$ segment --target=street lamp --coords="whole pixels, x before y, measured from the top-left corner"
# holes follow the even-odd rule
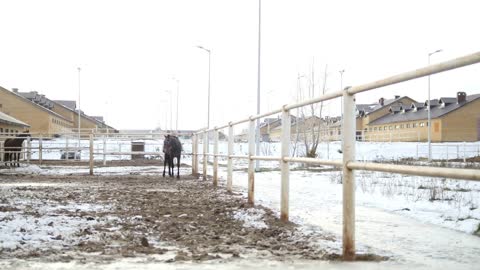
[[[176,82],[176,88],[177,86],[176,93],[177,91],[176,100],[176,123],[175,128],[178,135],[178,118],[179,102],[179,80],[174,77],[171,78]]]
[[[201,49],[207,52],[208,52],[209,59],[209,63],[208,80],[208,100],[207,125],[207,129],[209,129],[210,125],[209,126],[210,122],[210,85],[211,67],[211,50],[207,49],[202,46],[197,46],[197,48]]]
[[[170,112],[169,114],[170,118],[170,126],[169,131],[170,133],[173,129],[173,123],[172,118],[173,112],[172,114],[173,107],[172,103],[173,103],[172,99],[173,93],[173,91],[169,90],[164,90],[165,93],[169,95],[169,103],[168,101]],[[165,126],[168,128],[168,125]]]
[[[428,108],[427,106],[428,112],[428,120],[427,124],[428,138],[428,160],[430,163],[431,159],[431,114],[430,94],[430,74],[428,77],[428,96],[427,100]],[[442,49],[438,49],[440,50],[437,50],[428,54],[428,65],[430,65],[430,57],[434,54],[441,52],[442,52]]]
[[[207,130],[209,129],[210,125],[210,87],[211,67],[211,50],[205,48],[201,46],[197,46],[197,48],[201,49],[207,52],[208,52],[208,60],[209,64],[208,77],[208,93],[207,122]],[[206,171],[208,160],[208,154],[205,158],[204,156],[203,165],[203,171],[204,169],[203,178],[205,181],[207,178],[207,169]],[[204,146],[204,149],[205,153],[209,153],[209,135],[207,131],[204,135],[206,138]]]
[[[260,114],[260,94],[261,62],[261,0],[259,0],[258,5],[259,3],[258,12],[258,44],[257,75],[257,115]],[[258,117],[256,124],[256,155],[259,156],[260,154],[260,120]],[[256,160],[255,167],[255,171],[259,171],[259,160]]]

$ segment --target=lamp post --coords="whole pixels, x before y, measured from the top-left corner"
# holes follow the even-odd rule
[[[172,102],[173,91],[171,90],[164,90],[165,93],[169,95],[168,99],[169,109],[170,110],[169,115],[170,120],[169,123],[170,124],[169,131],[170,133],[173,129],[173,119],[172,121],[173,116],[171,115],[173,115],[172,110],[173,112],[173,104],[172,106],[173,100]],[[168,125],[165,126],[168,128]],[[168,110],[167,113],[168,115]]]
[[[428,161],[430,162],[432,157],[431,145],[431,113],[430,94],[430,74],[428,77],[428,93],[427,102],[428,108],[427,106],[428,112],[428,120],[427,124],[428,138]],[[437,50],[428,54],[428,65],[430,65],[430,58],[433,54],[438,53],[442,51],[440,48],[439,50]]]
[[[207,49],[202,46],[197,46],[197,48],[201,49],[207,52],[208,52],[209,60],[208,80],[208,106],[207,111],[208,109],[207,116],[207,129],[209,129],[210,119],[210,86],[211,68],[211,50],[209,49]]]
[[[261,0],[259,0],[258,5],[259,3],[258,12],[258,48],[257,73],[257,114],[260,114],[260,94],[261,62]],[[260,154],[260,119],[257,119],[256,126],[256,155],[259,156]],[[255,167],[255,171],[259,171],[259,160],[256,160]]]
[[[175,129],[178,134],[178,121],[179,105],[179,80],[174,77],[171,78],[176,82],[176,113],[176,122]]]
[[[80,82],[81,82],[80,79],[81,68],[79,67],[77,67],[78,73],[78,134],[79,146],[80,148],[81,136],[81,130],[80,132],[81,124],[81,118],[80,101],[80,89],[81,91]]]
[[[211,50],[205,48],[201,46],[197,46],[197,48],[201,49],[207,52],[208,52],[208,61],[209,65],[208,70],[208,92],[207,121],[207,130],[209,129],[210,123],[210,89],[211,69]],[[207,131],[206,134],[203,135],[206,136],[206,140],[204,141],[206,145],[206,148],[204,148],[204,152],[206,149],[206,153],[209,153],[209,135]],[[208,161],[208,154],[204,159],[204,176],[203,174],[204,179],[207,179],[206,173],[206,169]]]

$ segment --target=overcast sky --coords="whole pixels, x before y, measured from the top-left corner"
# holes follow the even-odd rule
[[[18,88],[22,91],[37,91],[52,99],[78,100],[78,74],[77,67],[81,67],[81,109],[90,115],[103,115],[108,123],[118,129],[152,129],[158,126],[170,126],[170,91],[174,93],[175,108],[176,83],[173,77],[179,80],[180,97],[178,118],[180,129],[196,129],[207,125],[207,97],[208,53],[195,47],[200,45],[212,50],[211,97],[211,126],[224,124],[231,120],[239,120],[256,113],[258,18],[258,0],[229,0],[121,1],[117,0],[45,1],[0,0],[0,7],[0,86],[10,89]],[[298,74],[309,73],[313,64],[318,84],[327,66],[326,90],[332,91],[340,89],[340,70],[345,69],[343,85],[357,85],[427,65],[428,53],[440,49],[444,50],[430,58],[433,63],[480,51],[480,21],[478,1],[296,1],[262,0],[261,111],[265,112],[295,101]],[[455,95],[457,91],[465,91],[469,94],[480,93],[480,64],[436,75],[431,78],[432,98]],[[427,79],[422,79],[357,95],[357,103],[372,103],[380,97],[390,98],[396,95],[407,95],[420,101],[427,99]],[[339,101],[327,103],[326,111],[332,115],[339,114]],[[307,84],[302,77],[301,84]],[[173,123],[176,117],[174,108]]]

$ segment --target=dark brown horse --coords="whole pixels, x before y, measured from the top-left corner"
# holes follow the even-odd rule
[[[28,132],[30,131],[26,131],[25,133],[20,134],[16,136],[18,138],[9,138],[5,140],[4,145],[4,151],[5,149],[4,157],[4,161],[6,166],[8,166],[8,162],[10,162],[10,167],[20,167],[19,162],[21,154],[22,146],[23,142],[26,138],[31,136]]]
[[[179,176],[180,160],[182,148],[182,146],[179,140],[176,136],[166,135],[165,138],[163,148],[163,152],[165,157],[164,160],[164,166],[163,177],[165,177],[165,168],[168,163],[168,172],[169,176],[173,177],[174,175],[174,158],[176,158],[177,162],[177,178],[181,178]]]

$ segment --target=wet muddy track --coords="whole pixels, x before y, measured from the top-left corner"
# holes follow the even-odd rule
[[[0,185],[2,194],[0,212],[31,217],[38,226],[58,226],[52,222],[42,225],[41,219],[47,216],[71,218],[80,221],[73,234],[63,235],[61,231],[52,234],[48,241],[62,243],[50,249],[48,244],[39,246],[29,245],[28,238],[14,248],[0,248],[0,259],[18,258],[54,261],[109,261],[119,258],[151,255],[174,254],[168,258],[157,255],[157,260],[170,262],[179,261],[197,261],[222,259],[265,258],[280,260],[311,259],[338,259],[338,255],[329,253],[317,244],[318,240],[327,241],[339,241],[331,236],[319,232],[306,235],[299,232],[293,223],[281,223],[271,210],[257,206],[265,212],[263,220],[268,227],[263,229],[245,227],[243,222],[234,218],[234,213],[250,207],[241,194],[229,193],[223,188],[214,188],[209,181],[199,180],[189,176],[179,179],[137,175],[127,176],[4,176],[0,176]],[[41,210],[41,205],[50,207],[48,211]],[[17,234],[22,232],[22,228],[18,228]],[[97,207],[83,207],[85,204]]]

